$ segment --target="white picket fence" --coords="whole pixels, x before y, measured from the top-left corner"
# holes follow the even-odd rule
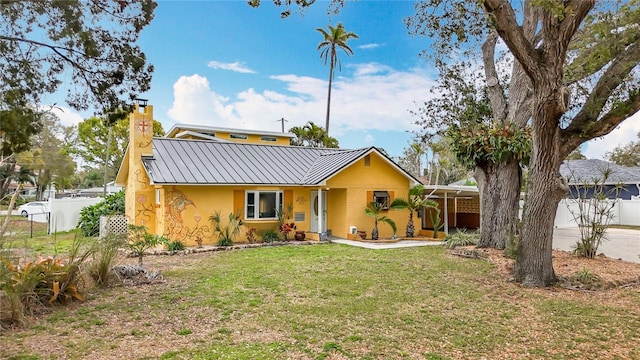
[[[615,200],[607,200],[615,203],[612,209],[613,213],[613,218],[610,224],[615,225],[629,225],[640,226],[640,200],[626,200],[619,199]],[[555,221],[555,226],[559,228],[566,227],[575,227],[577,224],[573,217],[572,212],[577,213],[578,207],[576,200],[568,199],[563,199],[558,206]]]

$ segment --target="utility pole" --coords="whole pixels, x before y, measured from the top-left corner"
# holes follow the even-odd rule
[[[103,185],[103,198],[106,198],[107,192],[107,184],[108,168],[108,164],[110,149],[112,138],[112,131],[113,125],[109,126],[108,127],[108,135],[106,151],[105,156],[104,170]]]
[[[289,121],[283,118],[280,119],[275,121],[281,122],[282,126],[282,133],[285,133],[285,128],[284,123]]]

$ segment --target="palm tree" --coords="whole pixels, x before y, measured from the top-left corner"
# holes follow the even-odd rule
[[[408,199],[398,198],[394,199],[390,205],[391,208],[395,210],[409,210],[409,219],[406,228],[406,237],[414,237],[415,231],[415,227],[413,221],[413,215],[414,211],[418,211],[424,207],[437,208],[437,203],[424,197],[423,198],[424,185],[418,184],[409,189],[408,195]]]
[[[291,139],[291,145],[296,146],[316,147],[335,148],[339,147],[337,139],[328,136],[327,132],[323,128],[318,126],[314,122],[310,122],[301,127],[293,127],[288,131],[294,134],[297,138]]]
[[[377,225],[379,221],[389,224],[392,229],[395,238],[397,228],[395,222],[390,218],[386,216],[380,216],[380,213],[383,207],[378,203],[372,200],[365,209],[365,214],[374,218],[374,227],[372,231],[371,236],[372,240],[378,240],[379,236]]]
[[[330,25],[327,26],[329,31],[321,28],[315,29],[323,35],[323,41],[319,43],[317,50],[321,50],[320,56],[324,61],[325,65],[329,62],[330,70],[326,117],[326,124],[325,129],[328,136],[329,133],[330,105],[331,97],[332,83],[335,66],[338,65],[338,69],[341,70],[341,64],[337,56],[337,50],[341,49],[348,55],[353,55],[352,49],[347,45],[347,41],[352,38],[360,38],[355,33],[346,31],[340,22],[335,28]]]

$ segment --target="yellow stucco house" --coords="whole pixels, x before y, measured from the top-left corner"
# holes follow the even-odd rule
[[[293,134],[176,124],[163,138],[152,138],[152,106],[137,105],[130,117],[130,141],[115,182],[125,187],[126,197],[126,214],[131,224],[146,225],[149,232],[166,236],[192,247],[199,237],[204,244],[218,243],[208,218],[217,210],[224,215],[239,211],[246,226],[257,228],[258,238],[267,230],[277,230],[276,209],[292,204],[293,209],[290,221],[295,223],[298,230],[304,230],[309,240],[319,240],[328,233],[338,237],[345,237],[357,230],[365,230],[369,235],[373,227],[373,219],[365,214],[364,209],[371,200],[387,205],[397,196],[407,197],[408,189],[419,181],[374,147],[351,150],[288,146]],[[400,235],[404,232],[408,216],[408,212],[387,210],[383,213],[396,221]],[[379,224],[380,239],[394,235],[388,224]],[[234,241],[247,242],[243,232]]]

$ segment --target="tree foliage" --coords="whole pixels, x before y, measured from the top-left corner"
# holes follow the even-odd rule
[[[0,117],[1,121],[0,132],[1,135],[0,140],[0,159],[4,162],[14,154],[29,150],[33,135],[37,134],[42,128],[41,114],[27,107],[21,108],[14,107],[6,110],[0,110]]]
[[[39,198],[45,189],[51,184],[55,184],[57,189],[62,189],[70,187],[71,179],[75,173],[77,166],[74,160],[69,154],[69,150],[74,146],[75,140],[75,126],[61,126],[59,119],[54,115],[50,113],[45,113],[41,117],[43,127],[41,131],[32,137],[32,145],[29,150],[16,155],[16,161],[18,165],[30,169],[33,175],[37,189],[37,193],[36,197]]]
[[[616,164],[624,166],[633,167],[640,167],[640,133],[638,133],[638,141],[633,141],[627,144],[617,146],[611,151],[606,153],[605,155],[608,160]]]
[[[99,109],[111,109],[130,101],[138,94],[149,89],[153,67],[146,62],[145,54],[135,44],[142,29],[151,22],[156,4],[153,0],[97,1],[66,0],[62,1],[12,0],[0,2],[0,104],[24,107],[28,104],[39,104],[43,95],[57,91],[63,86],[68,91],[67,102],[74,109],[83,110],[94,104]]]
[[[123,190],[118,193],[107,195],[104,200],[97,204],[83,208],[80,213],[79,221],[77,226],[82,232],[84,236],[96,236],[99,234],[100,216],[119,215],[124,215],[125,211],[125,195]]]
[[[296,146],[314,147],[337,148],[339,147],[338,140],[329,136],[326,130],[318,126],[314,122],[309,122],[301,127],[293,127],[288,131],[297,137],[291,140],[291,145]]]
[[[456,125],[450,126],[446,133],[452,140],[450,144],[452,150],[456,155],[461,163],[466,165],[471,168],[488,163],[498,163],[506,161],[510,158],[516,158],[520,163],[527,164],[529,160],[531,145],[530,132],[528,128],[512,127],[508,125],[502,126],[495,124],[491,127],[481,123],[474,126],[469,126],[465,128],[461,128]]]
[[[90,167],[99,168],[104,168],[105,159],[109,133],[109,127],[106,120],[96,117],[91,117],[78,124],[78,137],[77,146],[73,149],[73,153],[82,158],[85,164]],[[129,118],[127,117],[112,125],[112,137],[109,158],[107,162],[108,172],[108,178],[112,179],[118,171],[124,155],[124,149],[126,149],[129,139]],[[160,122],[153,120],[153,136],[164,136],[164,131]]]

